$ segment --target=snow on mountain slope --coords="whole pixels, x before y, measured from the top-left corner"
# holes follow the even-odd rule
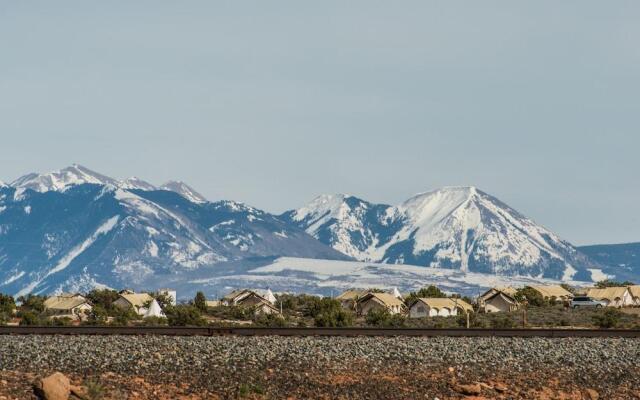
[[[190,201],[196,203],[203,203],[207,202],[207,199],[195,190],[185,183],[181,181],[169,181],[162,185],[159,189],[166,190],[176,192]]]
[[[110,184],[115,186],[119,183],[113,179],[103,175],[77,164],[71,166],[60,170],[42,174],[33,173],[23,176],[12,182],[10,186],[20,189],[30,189],[39,192],[44,192],[52,190],[63,190],[70,186],[89,183],[103,185]]]
[[[398,206],[377,205],[347,196],[322,196],[303,208],[283,214],[282,218],[299,226],[321,241],[360,260],[427,266],[506,275],[526,275],[568,280],[575,279],[588,279],[588,268],[597,268],[597,264],[579,252],[571,245],[493,197],[473,187],[451,187],[416,195]]]
[[[222,265],[204,277],[196,277],[191,274],[173,282],[173,286],[189,293],[196,290],[201,290],[208,294],[223,293],[231,288],[244,287],[269,287],[274,291],[336,295],[345,289],[354,288],[377,288],[388,290],[397,287],[403,292],[415,291],[429,285],[436,285],[446,291],[475,297],[490,287],[521,286],[543,284],[558,284],[557,280],[519,276],[505,276],[471,272],[467,273],[458,270],[408,265],[313,259],[284,257],[269,261],[265,261],[244,267]],[[587,282],[569,281],[571,285],[586,286]]]
[[[394,211],[390,206],[373,204],[349,195],[338,194],[340,195],[326,195],[320,196],[303,208],[285,213],[282,218],[303,228],[310,234],[339,251],[356,259],[366,261],[372,261],[376,246],[388,239],[387,234],[400,227],[395,225]]]

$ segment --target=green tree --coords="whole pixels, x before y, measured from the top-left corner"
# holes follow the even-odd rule
[[[35,313],[42,313],[44,310],[44,302],[46,299],[46,297],[37,295],[30,294],[26,296],[21,296],[17,299],[21,304],[21,311],[31,311]]]
[[[202,312],[206,312],[207,310],[206,298],[203,292],[202,291],[198,291],[195,296],[194,300],[193,301],[194,306]]]
[[[620,282],[609,280],[607,280],[609,279],[597,282],[595,286],[598,288],[619,287],[633,286],[636,285],[632,282],[628,281]]]
[[[549,304],[544,298],[542,294],[530,287],[524,287],[516,291],[515,297],[517,301],[522,302],[526,300],[529,305],[534,306],[540,307],[545,306]]]
[[[431,284],[430,286],[421,288],[418,292],[411,292],[404,301],[409,306],[413,304],[418,298],[445,298],[449,296],[445,293],[436,286]]]
[[[91,311],[88,314],[87,319],[85,322],[86,325],[93,325],[97,326],[101,325],[105,325],[108,319],[108,313],[102,304],[94,304]]]
[[[12,296],[8,295],[0,294],[0,313],[12,314],[15,309],[16,308],[14,299]]]
[[[108,313],[111,314],[115,307],[113,304],[120,296],[118,292],[114,290],[108,289],[94,289],[85,296],[91,303],[95,307],[100,307]]]

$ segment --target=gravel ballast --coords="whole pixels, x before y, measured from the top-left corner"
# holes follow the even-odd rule
[[[228,394],[244,382],[259,384],[262,390],[278,394],[305,393],[311,397],[332,385],[349,394],[365,394],[367,385],[375,385],[375,376],[398,375],[404,385],[428,396],[451,390],[453,381],[475,382],[500,379],[512,385],[521,383],[519,390],[540,387],[545,379],[557,379],[563,384],[594,388],[603,393],[616,393],[622,389],[640,388],[640,376],[635,366],[640,363],[640,339],[594,338],[551,339],[547,338],[426,338],[396,337],[378,338],[364,337],[350,338],[328,337],[184,337],[136,336],[0,336],[0,369],[7,371],[19,371],[43,374],[55,371],[85,376],[96,376],[107,373],[129,376],[142,376],[152,380],[172,380],[187,382],[196,390],[200,388]],[[370,376],[372,381],[336,385],[332,378]],[[433,382],[413,382],[419,373],[432,374]]]

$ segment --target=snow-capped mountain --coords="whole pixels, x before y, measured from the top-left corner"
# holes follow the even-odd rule
[[[320,196],[305,207],[285,213],[282,218],[301,227],[322,242],[359,260],[366,261],[418,265],[503,275],[519,275],[568,280],[591,280],[591,275],[598,272],[598,264],[576,250],[573,246],[545,228],[535,223],[495,198],[473,187],[451,187],[417,195],[397,206],[373,204],[347,195]]]
[[[124,189],[137,189],[150,191],[153,190],[157,190],[157,188],[152,184],[139,178],[134,176],[126,179],[120,182],[119,182],[118,186]]]
[[[194,189],[185,183],[181,181],[169,181],[162,185],[159,189],[165,190],[172,191],[177,193],[189,200],[195,203],[204,203],[208,201],[204,196],[200,194]]]
[[[24,186],[0,188],[0,292],[15,294],[44,293],[60,290],[75,291],[101,285],[116,287],[143,287],[158,276],[179,276],[184,272],[214,266],[219,263],[284,256],[338,259],[348,259],[344,255],[321,243],[302,230],[284,222],[269,213],[235,202],[228,201],[195,203],[173,191],[128,189],[117,180],[102,176],[99,183],[87,181],[98,175],[88,173],[83,167],[74,166],[58,172],[16,181],[17,186],[40,182],[36,190]]]
[[[71,166],[60,170],[42,174],[36,173],[31,173],[21,177],[12,182],[10,186],[20,190],[30,189],[39,192],[44,192],[54,190],[63,190],[70,186],[89,183],[90,184],[111,185],[118,186],[118,181],[90,170],[78,164],[74,164]]]

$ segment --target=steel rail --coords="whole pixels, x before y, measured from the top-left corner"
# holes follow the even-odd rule
[[[239,327],[220,328],[214,327],[113,327],[79,326],[63,327],[55,326],[0,326],[0,335],[145,335],[168,336],[296,336],[300,337],[311,336],[353,337],[358,336],[380,337],[389,336],[424,337],[517,337],[532,338],[536,337],[557,338],[591,338],[614,337],[640,338],[640,330],[608,329],[463,329],[379,328],[273,328]]]

